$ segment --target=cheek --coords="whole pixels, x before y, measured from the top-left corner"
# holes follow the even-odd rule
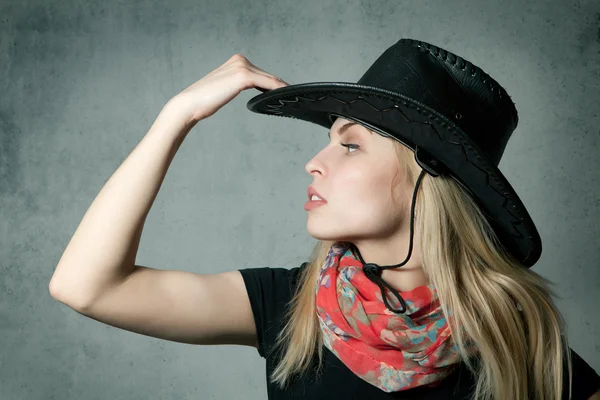
[[[342,210],[355,213],[366,214],[373,216],[383,213],[389,213],[390,207],[394,207],[391,191],[391,177],[385,174],[375,175],[358,172],[353,174],[347,174],[343,179],[337,180],[338,184],[334,189],[336,204],[338,200]]]

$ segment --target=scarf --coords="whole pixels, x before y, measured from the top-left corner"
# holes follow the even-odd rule
[[[437,386],[443,378],[449,375],[460,358],[445,317],[440,306],[435,288],[430,285],[419,286],[409,291],[399,292],[406,303],[406,312],[398,315],[386,308],[379,287],[364,275],[361,261],[356,258],[347,242],[338,242],[331,247],[320,270],[316,286],[316,310],[322,332],[325,346],[334,354],[357,376],[386,392],[406,390],[419,386]],[[394,308],[399,308],[399,302],[396,298],[387,296]]]

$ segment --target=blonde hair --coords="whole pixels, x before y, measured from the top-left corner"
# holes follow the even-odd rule
[[[438,293],[444,315],[453,317],[449,320],[451,332],[464,363],[476,376],[476,384],[473,399],[533,399],[560,400],[563,388],[563,359],[568,368],[569,386],[568,394],[571,399],[571,358],[565,330],[565,322],[553,300],[556,295],[550,287],[552,283],[537,273],[523,266],[505,251],[476,203],[451,177],[444,176],[432,177],[426,174],[422,179],[415,205],[415,232],[414,243],[419,243],[423,269]],[[307,266],[301,271],[294,295],[287,305],[284,329],[279,333],[274,347],[280,347],[282,357],[269,378],[283,389],[293,375],[302,375],[311,364],[315,351],[319,359],[317,374],[321,371],[323,357],[322,336],[316,315],[315,302],[315,287],[319,271],[333,242],[318,240],[314,248]],[[396,140],[390,139],[398,157],[398,171],[392,183],[392,198],[398,172],[404,171],[404,181],[413,184],[422,168],[415,162],[413,151]],[[468,340],[474,343],[478,353],[478,362],[473,363],[468,350]]]

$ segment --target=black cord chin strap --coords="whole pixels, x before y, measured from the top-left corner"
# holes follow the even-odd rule
[[[374,263],[365,263],[356,246],[354,246],[355,252],[360,260],[363,264],[363,271],[368,278],[379,286],[381,290],[383,300],[389,310],[397,314],[404,313],[407,307],[405,302],[398,292],[381,278],[381,273],[383,269],[400,267],[406,264],[409,260],[412,252],[413,242],[414,212],[418,188],[423,176],[427,172],[423,169],[418,177],[413,194],[411,207],[410,228],[410,238],[408,254],[405,260],[400,264],[388,266],[380,266]],[[394,294],[401,304],[402,308],[398,310],[392,308],[389,304],[385,293],[384,286],[385,286]]]

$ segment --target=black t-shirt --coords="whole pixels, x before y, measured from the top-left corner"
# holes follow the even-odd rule
[[[371,400],[382,399],[453,399],[458,400],[469,399],[474,388],[475,380],[468,368],[462,363],[436,387],[420,387],[392,393],[387,393],[358,377],[341,362],[327,347],[323,345],[324,362],[321,374],[317,377],[315,369],[319,357],[315,354],[311,368],[300,380],[297,376],[285,390],[281,390],[278,385],[270,382],[268,377],[274,369],[280,356],[277,351],[269,353],[277,335],[283,328],[283,316],[287,302],[291,299],[301,268],[307,267],[307,262],[300,266],[291,269],[264,267],[239,269],[244,279],[255,320],[259,345],[258,352],[262,358],[266,358],[266,367],[268,399],[272,400],[303,399],[319,400],[344,399],[367,399]],[[571,350],[573,366],[573,400],[586,400],[600,388],[600,377],[584,360]],[[564,386],[569,386],[566,380]]]

